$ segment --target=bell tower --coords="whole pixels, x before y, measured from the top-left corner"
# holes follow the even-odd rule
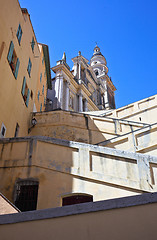
[[[92,57],[90,61],[90,64],[96,76],[99,87],[98,91],[99,93],[99,109],[115,109],[115,101],[114,92],[116,89],[111,79],[108,75],[108,70],[107,63],[105,58],[100,51],[100,48],[96,45],[95,49],[94,47],[94,52]]]

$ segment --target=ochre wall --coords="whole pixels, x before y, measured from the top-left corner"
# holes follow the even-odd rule
[[[33,110],[37,88],[37,83],[38,77],[40,70],[39,61],[40,57],[40,53],[36,38],[32,26],[28,12],[23,13],[17,0],[6,0],[1,4],[0,11],[0,27],[1,31],[0,38],[0,71],[1,75],[0,82],[0,103],[1,101],[0,110],[0,131],[3,122],[6,128],[6,132],[5,137],[14,137],[17,122],[19,126],[19,132],[18,136],[28,136],[28,129],[30,125],[31,113]],[[16,80],[12,71],[7,58],[11,41],[13,41],[15,51],[18,58],[20,62],[18,74]],[[29,102],[28,107],[27,107],[21,94],[24,75],[26,78],[26,82],[31,93],[32,90],[32,98],[30,95]],[[20,23],[22,30],[22,34],[20,46],[16,35]],[[31,71],[30,78],[27,71],[29,57],[31,60],[32,66]],[[33,53],[31,46],[32,37],[34,37],[35,44]],[[46,88],[43,95],[46,97]]]
[[[32,239],[32,238],[40,240],[46,239],[44,240],[54,239],[59,240],[63,239],[76,240],[98,240],[96,239],[102,240],[106,239],[117,240],[125,240],[123,239],[132,240],[132,239],[137,240],[141,239],[144,240],[156,240],[157,231],[156,226],[157,207],[157,203],[152,203],[154,204],[149,204],[122,208],[106,210],[95,212],[86,213],[61,217],[39,220],[30,221],[19,223],[1,225],[0,228],[1,238],[3,239],[10,240],[8,239],[16,240],[22,237],[23,240]]]
[[[40,55],[39,68],[37,84],[36,92],[34,98],[35,96],[35,104],[37,112],[44,111],[45,109],[46,100],[47,92],[47,79],[46,74],[45,59],[44,57],[42,44],[39,44]],[[39,99],[38,98],[38,91],[40,92]],[[40,77],[41,75],[42,73],[42,78]],[[44,87],[44,92],[43,89],[43,85]],[[41,105],[42,103],[42,107],[41,109]]]
[[[26,138],[7,140],[7,139],[0,144],[0,181],[1,183],[0,190],[10,201],[14,203],[15,197],[15,185],[17,180],[21,180],[34,179],[39,181],[38,201],[37,208],[40,209],[61,206],[62,202],[62,197],[76,193],[89,194],[93,196],[93,200],[95,201],[133,195],[139,193],[157,191],[157,186],[156,179],[157,173],[156,169],[157,163],[157,159],[149,156],[138,155],[136,154],[123,151],[114,150],[109,148],[99,147],[92,145],[60,140],[53,140],[50,138],[39,137],[33,138]]]

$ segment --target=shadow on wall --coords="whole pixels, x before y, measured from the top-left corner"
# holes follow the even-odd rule
[[[0,166],[0,191],[14,204],[22,211],[29,211],[37,209],[51,208],[64,205],[68,205],[86,202],[93,201],[93,197],[84,191],[82,192],[78,189],[74,189],[73,182],[73,177],[70,170],[73,168],[78,157],[78,148],[71,147],[69,142],[62,141],[60,146],[59,144],[59,140],[56,141],[49,138],[41,137],[25,137],[27,138],[10,139],[6,139],[0,142],[0,147],[1,151],[0,158],[1,161]]]
[[[30,133],[31,136],[45,136],[60,139],[71,141],[81,142],[85,143],[94,144],[98,142],[104,141],[110,137],[112,137],[116,135],[114,132],[114,126],[110,133],[107,133],[107,128],[106,130],[105,125],[102,121],[98,123],[97,125],[98,121],[93,120],[93,118],[86,114],[67,111],[61,110],[57,110],[39,113],[33,113],[33,117],[35,117],[37,121],[37,123]],[[102,130],[100,128],[101,126]]]

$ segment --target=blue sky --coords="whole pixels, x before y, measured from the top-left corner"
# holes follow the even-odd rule
[[[144,0],[82,0],[76,1],[68,0],[66,1],[62,0],[58,1],[48,0],[19,0],[20,4],[22,8],[27,8],[30,15],[31,19],[38,42],[44,43],[49,45],[51,67],[55,65],[57,60],[61,59],[65,50],[67,57],[67,62],[71,68],[72,64],[71,58],[77,55],[80,49],[83,56],[90,60],[96,41],[107,61],[107,65],[109,69],[109,75],[117,89],[115,96],[117,108],[153,95],[157,93],[156,87],[157,73],[157,0],[152,0],[148,1]]]

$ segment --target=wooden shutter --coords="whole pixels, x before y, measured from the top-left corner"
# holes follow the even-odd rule
[[[10,65],[11,62],[14,48],[14,45],[12,41],[11,41],[9,50],[8,55],[8,57],[7,57]]]
[[[24,75],[23,81],[22,90],[22,94],[24,97],[26,84],[26,79]]]
[[[27,98],[26,103],[27,108],[28,106],[30,94],[30,90],[28,88]]]
[[[16,35],[19,43],[20,45],[22,35],[22,31],[20,23],[18,27],[17,34]]]
[[[17,58],[16,67],[15,66],[15,71],[14,75],[17,80],[17,78],[18,72],[20,63],[19,58]]]

